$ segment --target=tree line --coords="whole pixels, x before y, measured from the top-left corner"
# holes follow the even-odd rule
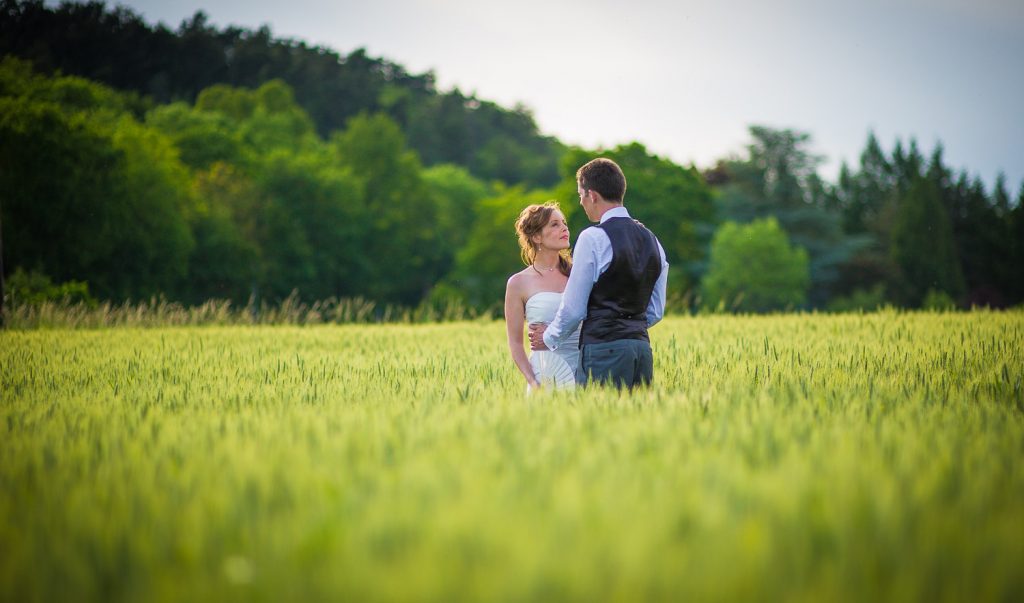
[[[552,186],[558,179],[557,166],[564,147],[555,138],[540,134],[527,107],[518,106],[510,110],[457,89],[445,92],[437,90],[433,73],[411,74],[394,62],[368,56],[363,48],[346,55],[298,40],[275,38],[267,26],[252,30],[235,27],[215,28],[201,10],[173,31],[162,25],[149,25],[127,7],[107,8],[103,2],[65,3],[49,8],[40,0],[0,0],[0,55],[14,55],[30,61],[41,73],[77,75],[123,91],[134,92],[131,110],[140,118],[151,105],[178,102],[193,103],[202,91],[217,84],[254,89],[275,78],[287,84],[321,137],[329,138],[333,132],[344,129],[348,120],[362,113],[383,113],[400,125],[409,146],[426,166],[447,163],[462,165],[477,178],[538,186]]]
[[[991,192],[978,179],[944,166],[941,145],[925,160],[913,140],[886,153],[870,134],[858,167],[843,166],[836,184],[821,180],[808,133],[754,126],[746,153],[723,159],[703,173],[651,154],[638,142],[609,149],[573,149],[539,133],[528,112],[434,89],[432,75],[411,76],[400,67],[357,51],[347,56],[272,37],[267,30],[215,30],[198,14],[174,32],[149,26],[125,9],[108,10],[96,3],[48,8],[39,3],[4,0],[0,30],[5,57],[0,64],[0,271],[25,292],[50,288],[61,295],[120,300],[162,296],[192,304],[211,299],[280,301],[294,291],[304,300],[359,297],[404,306],[457,303],[483,309],[498,307],[506,277],[520,266],[512,224],[523,205],[559,199],[575,233],[587,225],[575,195],[574,169],[599,153],[620,162],[629,178],[627,205],[659,234],[672,265],[670,296],[675,309],[721,308],[751,311],[782,309],[985,304],[997,307],[1020,303],[1024,186],[1014,201],[1001,176]]]
[[[888,155],[870,132],[857,166],[842,164],[837,183],[823,182],[816,172],[823,159],[810,151],[810,134],[752,126],[747,157],[722,160],[704,176],[715,189],[720,218],[741,223],[773,217],[793,244],[807,251],[810,281],[805,296],[796,296],[796,305],[837,309],[877,306],[888,302],[903,307],[921,307],[928,299],[941,305],[1006,307],[1024,301],[1024,283],[1020,268],[1024,263],[1024,182],[1014,200],[1001,173],[989,192],[980,178],[945,166],[941,142],[926,159],[913,138],[906,144],[897,139]],[[737,282],[758,278],[749,269]]]

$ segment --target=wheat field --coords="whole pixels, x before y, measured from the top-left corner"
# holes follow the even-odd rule
[[[505,350],[503,323],[486,320],[422,325],[236,326],[6,330],[0,339],[0,601],[273,601],[300,600],[408,601],[691,600],[798,601],[1024,601],[1024,311],[999,312],[670,317],[652,330],[656,385],[629,395],[599,388],[528,396]]]

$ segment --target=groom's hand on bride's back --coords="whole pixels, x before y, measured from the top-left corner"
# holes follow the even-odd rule
[[[531,350],[537,351],[548,350],[548,348],[544,342],[543,337],[547,324],[543,323],[531,323],[529,326],[529,335],[531,347]]]

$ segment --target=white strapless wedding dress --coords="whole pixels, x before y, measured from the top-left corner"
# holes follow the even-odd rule
[[[579,360],[579,342],[580,326],[577,330],[554,351],[533,351],[530,357],[530,363],[537,379],[543,386],[559,389],[575,387],[575,373]],[[528,298],[525,307],[526,324],[552,322],[561,302],[562,294],[555,292],[539,292]],[[527,394],[531,390],[527,385]]]

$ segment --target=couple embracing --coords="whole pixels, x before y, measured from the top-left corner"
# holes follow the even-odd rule
[[[556,202],[525,207],[515,224],[523,259],[528,267],[508,279],[504,306],[509,346],[513,360],[526,379],[528,392],[539,387],[568,388],[593,382],[630,388],[651,383],[653,376],[653,359],[647,329],[662,319],[664,311],[668,266],[661,243],[645,226],[631,218],[623,204],[627,181],[620,167],[610,159],[596,158],[578,169],[576,176],[580,204],[591,222],[598,223],[580,232],[572,257],[569,253],[569,229]],[[527,358],[523,344],[524,326],[528,325],[532,354]]]

